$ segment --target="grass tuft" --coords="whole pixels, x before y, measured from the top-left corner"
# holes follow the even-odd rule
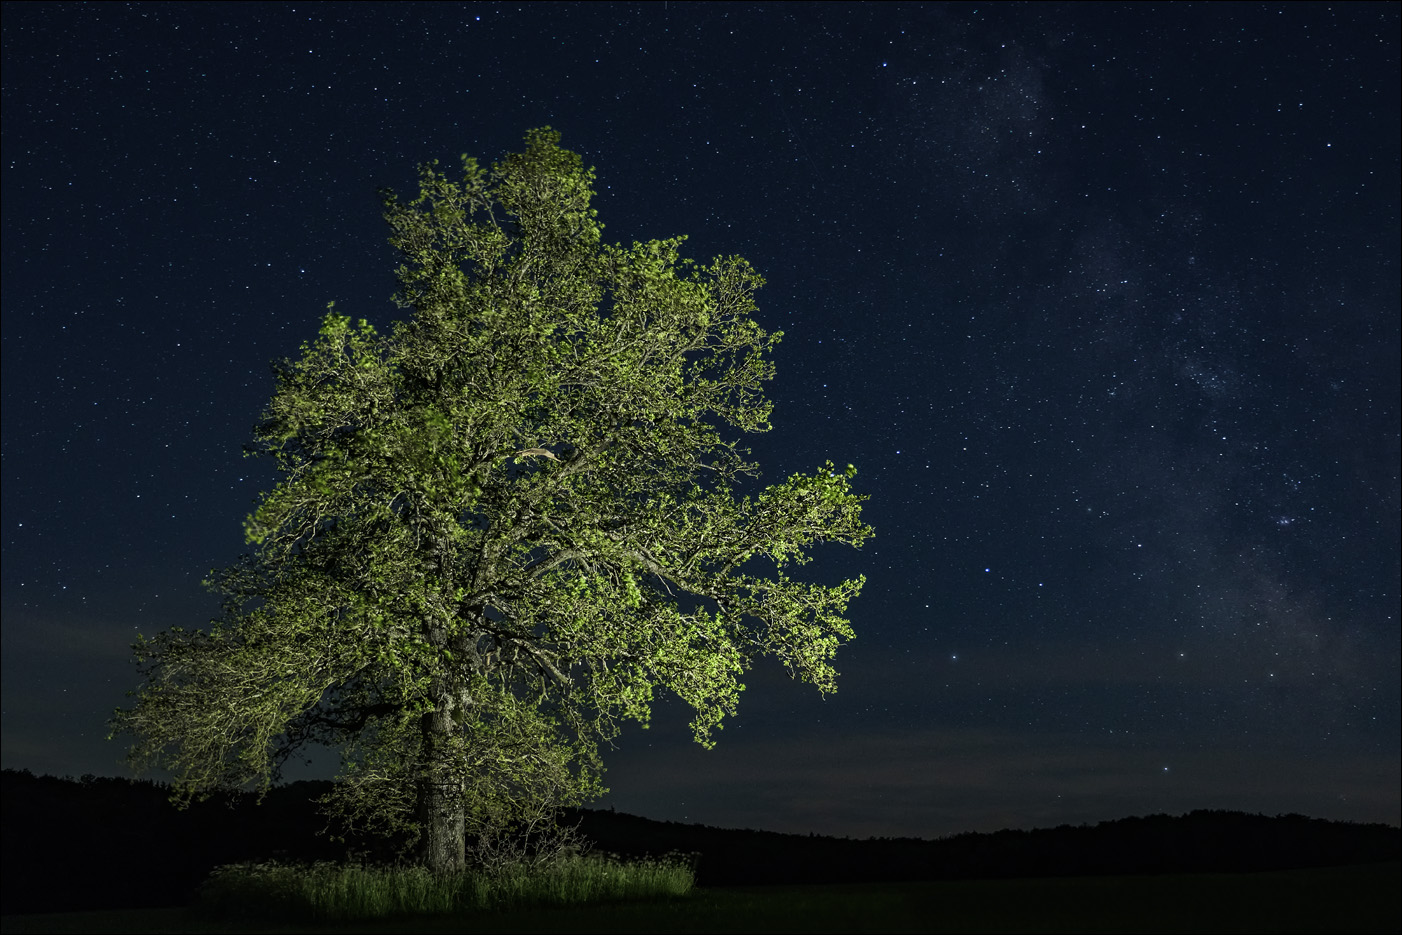
[[[677,854],[665,858],[625,862],[607,855],[569,856],[542,867],[507,867],[492,873],[468,871],[458,875],[436,875],[421,867],[361,867],[330,863],[294,864],[271,862],[235,864],[217,868],[198,891],[195,908],[203,915],[233,919],[275,919],[291,921],[352,921],[411,915],[495,911],[580,905],[590,903],[660,899],[688,895],[695,882],[690,857]]]

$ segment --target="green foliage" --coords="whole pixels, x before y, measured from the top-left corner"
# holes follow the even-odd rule
[[[598,744],[615,736],[624,718],[647,723],[656,690],[671,691],[694,708],[693,735],[704,745],[736,707],[746,669],[766,654],[824,692],[835,689],[834,653],[853,633],[843,616],[863,577],[826,587],[788,577],[820,541],[860,545],[868,535],[849,467],[795,475],[753,497],[736,493],[758,470],[726,430],[765,432],[772,409],[761,388],[774,372],[767,355],[779,339],[752,320],[760,277],[738,256],[699,265],[678,255],[683,239],[607,245],[590,204],[593,176],[548,128],[528,133],[526,149],[485,170],[465,156],[457,180],[426,164],[412,202],[384,193],[384,211],[399,258],[397,303],[412,313],[387,334],[328,309],[318,336],[276,369],[277,385],[249,452],[273,458],[283,478],[245,522],[252,554],[212,578],[225,612],[208,632],[172,630],[136,645],[146,681],[113,728],[134,734],[133,761],[170,768],[186,799],[220,787],[267,787],[283,761],[309,742],[342,748],[346,767],[331,810],[353,825],[412,835],[437,828],[449,838],[488,834],[601,793]]]

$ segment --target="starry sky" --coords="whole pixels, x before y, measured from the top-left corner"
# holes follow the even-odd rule
[[[796,832],[927,836],[1218,808],[1399,824],[1399,50],[1398,4],[557,4],[4,3],[3,9],[3,766],[57,774],[124,774],[104,722],[138,680],[128,647],[138,632],[204,625],[218,608],[200,580],[244,551],[241,520],[275,480],[269,465],[240,455],[272,390],[271,364],[314,335],[326,303],[385,328],[399,314],[377,187],[411,190],[416,163],[471,153],[488,162],[518,148],[526,129],[549,124],[598,172],[596,205],[611,241],[687,235],[686,255],[743,254],[767,279],[758,320],[787,334],[776,352],[774,431],[750,440],[767,482],[832,461],[855,464],[875,538],[861,550],[824,546],[804,573],[829,582],[865,573],[836,694],[825,697],[761,666],[712,752],[690,743],[686,712],[670,701],[608,754],[608,806],[658,819]]]

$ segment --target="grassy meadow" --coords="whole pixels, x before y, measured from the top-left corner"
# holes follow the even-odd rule
[[[1258,873],[1056,878],[880,884],[699,888],[674,897],[655,891],[647,901],[599,894],[603,901],[529,908],[460,910],[438,915],[351,921],[239,921],[186,909],[6,916],[2,932],[469,932],[1078,932],[1396,932],[1402,929],[1402,863],[1390,863]]]
[[[535,868],[521,863],[507,865],[494,872],[472,872],[444,878],[420,867],[360,867],[323,862],[308,864],[250,863],[221,867],[197,891],[194,911],[205,918],[223,920],[322,922],[330,923],[434,915],[470,915],[530,908],[573,907],[594,903],[640,901],[686,896],[693,888],[695,877],[687,854],[655,860],[622,861],[605,855],[569,855]]]

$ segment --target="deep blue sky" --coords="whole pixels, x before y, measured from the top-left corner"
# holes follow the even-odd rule
[[[689,234],[688,255],[743,254],[766,276],[759,320],[787,333],[776,354],[774,432],[752,441],[769,481],[831,461],[856,464],[876,538],[863,550],[831,549],[804,571],[826,580],[866,573],[836,695],[825,698],[762,667],[713,752],[689,744],[685,712],[663,704],[651,731],[630,730],[610,757],[608,806],[657,818],[790,831],[925,836],[1218,807],[1399,823],[1399,7],[1395,4],[286,4],[3,4],[3,765],[40,772],[118,774],[121,753],[103,723],[137,679],[127,646],[139,631],[203,625],[217,608],[198,582],[242,551],[241,521],[273,475],[239,453],[273,388],[269,364],[312,336],[326,304],[384,325],[394,318],[392,264],[375,189],[411,187],[416,162],[468,152],[488,161],[518,147],[526,128],[549,124],[598,171],[598,209],[610,240]]]

